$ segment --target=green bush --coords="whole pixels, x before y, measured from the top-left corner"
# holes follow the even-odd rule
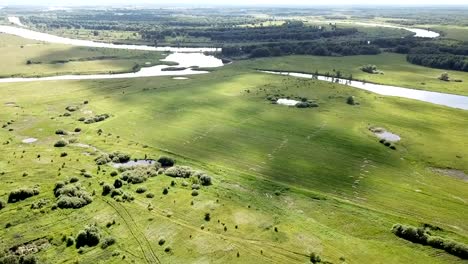
[[[365,65],[361,67],[361,70],[364,72],[373,74],[378,73],[378,71],[376,65],[372,65],[368,64],[370,65]]]
[[[92,198],[89,196],[76,196],[71,197],[67,196],[64,196],[59,198],[57,202],[57,206],[62,209],[78,209],[83,207],[92,202]]]
[[[137,191],[135,192],[140,194],[145,192],[148,190],[144,187],[139,187],[135,190]]]
[[[118,172],[116,171],[112,171],[110,174],[110,176],[114,177],[118,175]]]
[[[55,134],[60,135],[65,135],[69,134],[65,131],[61,129],[59,129],[55,131]]]
[[[5,201],[1,200],[0,201],[0,210],[1,210],[6,207],[6,205]]]
[[[84,230],[81,230],[78,234],[76,238],[76,248],[79,248],[83,246],[87,246],[92,247],[98,245],[100,241],[100,237],[99,230],[95,225],[88,225],[90,226],[86,226]]]
[[[75,183],[79,181],[80,180],[76,177],[72,177],[70,180],[70,183]]]
[[[115,244],[116,243],[116,239],[112,237],[107,237],[105,238],[104,238],[102,243],[101,246],[102,249],[105,249],[110,246]]]
[[[191,194],[193,196],[198,196],[199,194],[200,193],[196,190],[193,190]]]
[[[102,195],[105,196],[109,194],[113,189],[113,187],[112,186],[108,184],[104,184],[103,187]]]
[[[68,111],[73,112],[77,111],[79,108],[76,106],[67,106],[65,109]]]
[[[406,226],[399,224],[395,224],[392,228],[392,232],[397,236],[412,242],[424,245],[428,245],[434,248],[443,249],[448,253],[459,257],[463,259],[468,259],[468,246],[464,244],[437,236],[433,236],[428,233],[425,228],[422,227],[418,228],[410,226]]]
[[[14,190],[10,192],[8,199],[8,203],[13,203],[18,202],[24,200],[28,198],[39,194],[39,190],[38,189],[24,188],[19,188],[21,189]]]
[[[310,262],[316,264],[314,263],[318,263],[322,262],[321,258],[318,254],[314,253],[311,253],[310,256]]]
[[[64,147],[68,145],[68,142],[64,140],[61,140],[57,141],[54,145],[54,147]]]
[[[80,128],[76,128],[75,127],[74,132],[78,133],[82,131],[82,129]]]
[[[212,180],[210,176],[203,172],[198,172],[193,175],[199,179],[201,184],[205,186],[208,186],[212,184]]]
[[[346,103],[350,105],[356,105],[356,101],[354,96],[349,96],[347,99]]]
[[[54,188],[54,194],[57,198],[57,207],[63,209],[77,209],[85,206],[89,204],[93,201],[92,197],[85,191],[81,190],[80,186],[74,185],[67,185],[62,182],[57,182]]]
[[[155,195],[152,193],[147,193],[146,196],[146,198],[154,198]]]
[[[165,167],[169,167],[174,166],[175,162],[175,160],[169,157],[165,156],[161,156],[157,161],[161,164],[161,166]]]
[[[168,188],[164,188],[162,193],[164,194],[162,195],[167,195],[169,191],[168,192]]]
[[[72,237],[67,237],[66,242],[66,246],[69,247],[73,245],[74,245],[75,241],[76,240]]]
[[[113,186],[114,184],[114,188],[118,188],[117,189],[122,187],[123,185],[122,181],[119,179],[117,179],[115,180]]]
[[[189,178],[193,172],[191,168],[187,166],[173,166],[175,167],[168,168],[165,172],[166,175],[172,177],[178,177],[185,178]]]

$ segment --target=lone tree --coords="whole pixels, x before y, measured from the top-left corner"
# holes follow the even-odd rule
[[[439,78],[440,80],[445,81],[449,81],[449,76],[447,72],[444,73],[443,72]]]

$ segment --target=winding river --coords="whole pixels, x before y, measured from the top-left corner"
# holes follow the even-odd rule
[[[29,39],[53,43],[67,44],[76,46],[121,49],[152,51],[160,51],[173,52],[161,61],[169,61],[178,63],[178,67],[185,68],[181,70],[171,70],[169,65],[159,65],[151,67],[145,67],[134,73],[110,74],[82,75],[67,75],[46,77],[28,78],[4,78],[0,79],[0,83],[9,83],[41,81],[74,80],[113,79],[146,77],[165,76],[182,76],[196,74],[203,74],[209,72],[196,70],[197,67],[207,68],[220,67],[224,65],[222,60],[210,55],[205,54],[204,52],[217,52],[221,50],[217,48],[190,48],[158,47],[139,45],[123,45],[65,38],[34,31],[24,28],[9,26],[0,26],[0,33],[10,34]],[[315,76],[308,74],[288,72],[261,71],[266,73],[275,74],[286,75],[303,78],[316,78],[322,81],[335,82],[368,91],[387,96],[395,96],[418,100],[460,109],[468,110],[468,97],[466,96],[419,90],[393,86],[368,83],[357,81],[352,81],[322,76]],[[415,37],[425,37],[434,38],[440,36],[436,32],[420,29],[405,28],[391,25],[370,24],[362,23],[367,25],[389,27],[406,29],[415,33]],[[20,19],[15,17],[10,17],[9,20],[18,25],[22,25]]]
[[[322,81],[333,82],[368,91],[378,94],[388,96],[394,96],[417,100],[459,109],[468,110],[468,96],[464,96],[421,90],[412,89],[387,85],[383,85],[370,83],[366,83],[359,81],[352,81],[344,79],[322,76],[315,76],[311,74],[298,73],[294,72],[266,71],[260,71],[265,73],[290,76],[311,79],[317,79]]]

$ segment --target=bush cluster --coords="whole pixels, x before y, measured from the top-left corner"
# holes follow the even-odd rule
[[[434,248],[441,249],[445,250],[448,253],[459,257],[463,259],[468,259],[468,245],[467,245],[454,241],[444,238],[436,236],[432,236],[426,228],[420,227],[407,226],[399,224],[395,224],[392,228],[392,232],[397,236],[412,242],[424,245],[428,245]]]
[[[130,161],[131,157],[129,154],[122,153],[117,151],[109,154],[106,153],[101,155],[95,159],[96,164],[99,165],[103,165],[108,163],[112,161],[112,162],[117,163],[125,163],[129,161]]]
[[[163,167],[170,167],[174,166],[174,165],[176,161],[172,158],[166,156],[162,156],[157,160],[161,165]]]
[[[64,147],[68,145],[68,142],[65,140],[61,140],[57,141],[54,145],[54,147]]]
[[[123,172],[122,171],[121,179],[129,183],[136,184],[145,182],[149,177],[154,177],[158,175],[158,171],[159,163],[155,164],[157,165],[138,166],[127,168],[122,168]]]
[[[71,208],[72,209],[77,209],[85,206],[89,204],[93,201],[92,197],[85,191],[81,189],[80,185],[67,184],[63,182],[56,182],[54,189],[54,194],[57,199],[57,207],[63,209]]]
[[[84,230],[79,231],[79,232],[76,238],[76,248],[79,248],[83,246],[87,246],[92,247],[98,245],[100,241],[100,233],[98,228],[94,225],[88,225],[90,226],[86,226]]]
[[[19,188],[21,189],[14,190],[10,192],[8,199],[8,203],[13,203],[18,202],[24,200],[28,198],[39,194],[39,190],[35,188],[34,189],[30,188]]]
[[[79,108],[76,106],[67,106],[65,109],[70,112],[74,112],[78,110]]]
[[[112,237],[107,237],[103,239],[101,246],[102,249],[105,249],[110,246],[115,244],[116,243],[116,239]]]
[[[373,74],[378,73],[378,71],[376,65],[372,65],[368,64],[370,65],[365,65],[360,68],[362,71],[368,73]]]
[[[100,114],[102,115],[97,115],[91,118],[89,118],[82,121],[86,124],[90,124],[94,123],[101,122],[109,118],[111,116],[108,114]]]
[[[166,175],[172,177],[188,178],[191,176],[193,172],[191,168],[187,166],[175,166],[167,169],[165,172]]]

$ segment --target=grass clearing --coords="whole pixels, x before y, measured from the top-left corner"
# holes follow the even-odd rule
[[[468,112],[400,98],[384,97],[337,84],[258,73],[251,68],[277,67],[282,70],[315,69],[313,65],[327,65],[317,69],[331,70],[333,64],[343,66],[343,58],[286,57],[236,62],[205,75],[197,75],[181,83],[166,77],[126,80],[64,81],[0,84],[0,124],[11,123],[0,130],[0,199],[6,201],[9,192],[22,187],[39,187],[39,195],[8,205],[0,211],[0,247],[7,248],[39,238],[47,237],[52,245],[36,254],[41,262],[128,263],[234,262],[259,263],[308,263],[311,252],[332,263],[371,263],[453,263],[461,260],[438,249],[410,243],[391,234],[392,224],[401,223],[416,226],[427,223],[441,227],[440,235],[468,244],[467,201],[468,185],[460,180],[440,175],[428,168],[452,168],[467,172],[468,148],[462,147],[466,139]],[[176,158],[176,164],[204,171],[212,177],[212,186],[200,186],[199,196],[192,196],[192,184],[186,179],[160,175],[148,178],[143,184],[125,184],[119,189],[135,197],[133,202],[118,202],[109,196],[101,196],[101,182],[112,185],[117,177],[110,174],[116,170],[110,164],[97,166],[95,160],[101,152],[123,151],[138,159],[157,159],[162,155]],[[51,209],[56,199],[53,192],[55,183],[76,177],[80,185],[94,200],[80,209]],[[84,247],[81,253],[73,246],[68,247],[62,237],[74,237],[89,224],[96,224],[103,239],[111,236],[117,242],[107,247]],[[408,73],[396,75],[395,65],[403,59],[398,56],[383,54],[373,58],[363,57],[352,68],[374,63],[385,72],[381,79],[397,85],[397,75],[404,83],[416,85]],[[276,93],[288,96],[301,96],[319,102],[319,108],[299,109],[270,104],[265,98]],[[383,146],[369,129],[370,125],[383,127],[401,136],[396,151]],[[102,122],[87,124],[77,121],[81,117],[88,118],[109,112],[110,117]],[[68,141],[76,139],[82,148],[71,144],[59,149],[52,147],[61,138]],[[41,209],[31,209],[31,205],[42,199],[51,201]],[[349,96],[354,96],[361,104],[353,107],[345,102]],[[55,135],[56,130],[73,131],[77,126],[82,130],[66,135]],[[69,116],[62,116],[69,105],[80,106]],[[29,137],[38,138],[37,143],[25,144],[20,141]],[[390,60],[390,66],[376,64],[385,56]],[[155,196],[149,197],[136,191],[142,187]],[[407,66],[418,75],[417,66]],[[161,237],[166,241],[163,245],[158,245]],[[204,218],[210,212],[210,222]]]

